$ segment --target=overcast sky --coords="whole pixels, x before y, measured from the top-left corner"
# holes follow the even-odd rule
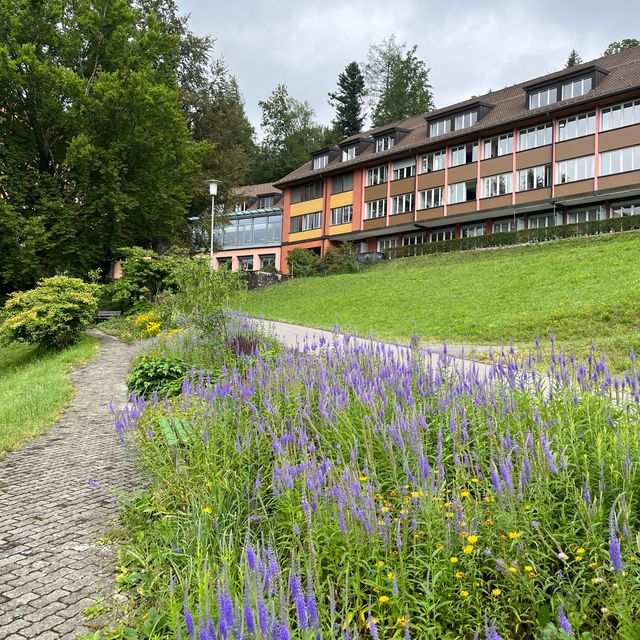
[[[610,42],[629,37],[640,37],[640,3],[629,0],[536,0],[523,2],[519,0],[466,1],[454,0],[323,0],[316,2],[285,0],[177,0],[183,12],[191,14],[190,28],[198,34],[209,34],[216,38],[214,56],[224,56],[231,71],[237,78],[244,97],[249,118],[258,128],[261,115],[257,100],[266,98],[278,83],[285,83],[294,98],[309,101],[321,123],[329,124],[334,112],[327,102],[327,93],[335,89],[338,75],[351,60],[364,61],[369,45],[395,32],[400,42],[418,45],[418,54],[431,70],[430,78],[438,108],[446,105],[562,68],[571,49],[575,47],[584,61],[599,57]]]

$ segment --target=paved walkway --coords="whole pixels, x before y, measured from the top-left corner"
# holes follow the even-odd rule
[[[71,377],[77,388],[76,398],[59,422],[44,435],[30,441],[0,464],[0,640],[31,638],[49,639],[68,638],[91,631],[83,626],[83,610],[101,597],[110,597],[114,591],[115,548],[97,543],[99,537],[107,534],[116,512],[115,492],[135,487],[138,480],[135,465],[118,444],[109,407],[111,399],[119,407],[126,401],[125,374],[136,348],[96,331],[101,350],[95,359],[75,371]]]

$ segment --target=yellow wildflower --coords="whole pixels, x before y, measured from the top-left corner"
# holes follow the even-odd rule
[[[388,602],[389,601],[389,597],[387,595],[383,595],[379,597],[379,602],[382,604],[384,604]]]
[[[493,523],[492,519],[491,518],[487,518],[484,520],[484,524],[488,526],[492,525]]]
[[[385,513],[389,512],[389,507],[387,506],[383,506],[381,509],[382,512]]]
[[[393,572],[389,572],[388,571],[387,576],[389,580],[393,580],[395,578],[395,574]]]
[[[459,559],[457,557],[453,556],[451,557],[450,558],[450,562],[454,564],[457,563],[458,563]]]
[[[365,482],[369,480],[368,476],[364,475],[359,478],[361,480],[359,481]]]
[[[470,492],[467,490],[462,490],[460,494],[461,496],[461,497],[465,498],[470,496]]]
[[[406,620],[405,616],[402,616],[398,617],[396,622],[396,626],[404,628],[406,625]]]
[[[480,482],[481,481],[477,478],[472,478],[471,481],[472,483],[476,483],[476,484]]]
[[[212,513],[212,508],[208,506],[204,507],[203,507],[202,511],[205,513],[210,514]]]
[[[460,596],[463,598],[465,598],[469,596],[469,592],[465,590],[461,590],[460,592]]]
[[[580,555],[576,555],[574,559],[576,562],[580,562],[582,560],[582,556]]]
[[[435,546],[436,549],[440,549],[443,548],[443,544],[441,543],[436,543]]]
[[[468,532],[466,531],[462,531],[461,530],[460,535],[462,538],[466,538],[468,536]]]
[[[459,572],[456,572],[455,576],[457,579],[461,579],[464,578],[465,573],[461,571],[457,571]]]
[[[473,552],[474,548],[474,546],[470,544],[464,547],[463,551],[465,554],[469,554]]]
[[[472,535],[468,537],[468,541],[469,543],[474,544],[478,541],[478,536],[476,535]]]
[[[577,554],[580,555],[584,555],[585,551],[585,549],[581,547],[579,547],[576,551]]]
[[[501,595],[502,591],[500,588],[495,588],[491,590],[491,595],[496,597]]]
[[[518,572],[518,569],[515,567],[510,565],[509,570],[512,574],[514,574]]]
[[[521,533],[516,531],[512,531],[508,533],[508,537],[512,540],[516,540],[520,539],[521,535]]]
[[[382,568],[384,565],[384,561],[380,560],[377,560],[375,564],[376,568]]]
[[[533,571],[533,567],[530,565],[525,565],[524,570],[528,572],[532,572]]]

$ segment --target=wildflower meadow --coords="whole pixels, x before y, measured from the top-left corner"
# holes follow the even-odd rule
[[[507,351],[494,354],[487,365],[422,351],[416,337],[408,350],[338,335],[288,351],[238,319],[225,337],[234,354],[216,373],[193,367],[176,397],[133,397],[124,412],[114,417],[120,438],[135,447],[149,486],[125,508],[126,541],[121,552],[119,584],[140,599],[142,636],[211,639],[406,639],[640,638],[640,517],[638,512],[640,372],[631,354],[628,374],[615,378],[595,349],[583,364],[552,350],[550,360],[534,349],[524,360]],[[157,341],[155,349],[187,359],[201,338],[187,331]]]

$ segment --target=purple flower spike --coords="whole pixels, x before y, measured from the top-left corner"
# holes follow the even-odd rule
[[[558,622],[563,631],[571,637],[575,637],[575,634],[568,619],[565,614],[564,610],[564,606],[565,605],[561,604],[558,613]]]

